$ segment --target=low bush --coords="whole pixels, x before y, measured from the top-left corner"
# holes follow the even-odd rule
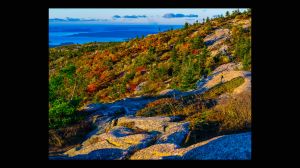
[[[246,130],[251,128],[251,93],[249,92],[244,92],[234,97],[229,98],[220,104],[216,105],[213,109],[213,113],[207,117],[206,121],[218,122],[220,126],[219,131],[227,132],[230,131]]]
[[[73,145],[81,142],[86,134],[92,130],[94,129],[94,127],[91,122],[83,121],[80,122],[67,127],[56,129],[50,129],[49,132],[49,148],[53,149],[52,150],[56,148],[61,148]]]
[[[57,99],[52,103],[50,108],[49,111],[49,127],[50,129],[57,128],[65,127],[66,126],[80,120],[84,118],[84,115],[78,112],[76,109],[77,108],[80,101],[72,100],[74,101],[69,101],[62,99]]]

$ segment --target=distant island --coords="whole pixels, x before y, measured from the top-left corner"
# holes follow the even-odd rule
[[[62,43],[58,44],[60,45],[49,45],[49,48],[52,48],[62,46],[71,45],[75,43],[72,42],[64,42]],[[48,42],[51,43],[51,41]]]

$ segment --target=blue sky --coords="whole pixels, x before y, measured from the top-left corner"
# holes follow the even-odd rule
[[[71,22],[90,23],[90,22],[104,24],[180,24],[184,24],[185,22],[192,23],[197,20],[202,21],[203,18],[210,17],[210,18],[216,15],[225,14],[226,11],[232,12],[238,8],[213,8],[203,9],[199,8],[179,9],[171,8],[161,9],[157,8],[147,9],[138,9],[134,8],[130,9],[106,9],[108,8],[102,9],[91,8],[87,9],[77,9],[67,8],[65,9],[61,8],[57,9],[51,8],[49,10],[49,21],[54,22],[63,22],[67,23]],[[240,11],[244,11],[246,9],[239,8]]]

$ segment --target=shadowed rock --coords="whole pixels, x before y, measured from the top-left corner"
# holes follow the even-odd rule
[[[250,160],[251,158],[251,133],[241,133],[243,134],[226,135],[215,140],[205,145],[197,147],[191,149],[183,155],[183,159],[186,160]]]
[[[108,149],[103,149],[95,150],[91,152],[90,153],[77,155],[72,157],[62,156],[49,157],[49,160],[119,160],[123,159],[124,155],[126,152],[126,151],[121,149],[115,148],[110,148]]]
[[[169,123],[169,124],[162,136],[158,139],[157,144],[162,143],[173,143],[177,145],[178,147],[184,141],[189,131],[189,122],[184,122],[186,123]]]
[[[247,160],[251,159],[251,131],[246,133],[220,136],[219,137],[215,137],[206,141],[200,142],[190,146],[186,148],[180,148],[176,145],[171,143],[161,144],[156,144],[138,151],[133,154],[130,158],[132,160],[160,160],[164,159],[187,160]]]

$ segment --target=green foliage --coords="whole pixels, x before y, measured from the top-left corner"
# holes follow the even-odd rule
[[[148,50],[148,54],[150,55],[154,55],[155,53],[155,48],[151,46],[150,46]]]
[[[185,21],[184,28],[185,29],[187,29],[189,26],[190,25],[186,22]]]
[[[229,10],[228,12],[227,10],[225,15],[226,17],[230,16]]]
[[[244,70],[250,70],[251,68],[251,39],[250,32],[240,27],[234,27],[233,30],[234,34],[233,35],[234,53],[234,55],[237,59],[243,63],[243,66]]]
[[[125,81],[125,83],[133,79],[135,75],[135,72],[129,72],[131,73],[126,73],[124,81]]]
[[[49,100],[51,103],[54,99],[55,101],[55,99],[57,95],[56,93],[61,87],[63,83],[63,76],[59,75],[53,77],[51,77],[49,81]]]
[[[237,87],[241,85],[245,81],[243,77],[236,77],[229,81],[224,83],[221,83],[217,85],[212,88],[204,93],[202,96],[205,99],[211,99],[215,98],[220,95],[227,92],[231,92]],[[221,82],[221,78],[220,81]]]
[[[52,102],[51,107],[49,110],[49,128],[57,128],[64,127],[77,121],[80,119],[82,119],[82,117],[77,115],[76,113],[76,109],[78,105],[78,103],[69,101],[62,99],[57,99]]]
[[[199,37],[197,37],[193,39],[192,48],[195,49],[199,49],[203,47],[204,47],[204,42],[202,38],[198,36]]]
[[[181,74],[181,83],[180,87],[182,91],[188,90],[194,88],[194,76],[195,74],[194,67],[190,58],[189,59],[185,64],[185,65],[181,66],[183,67],[180,74]]]
[[[208,16],[206,19],[206,22],[209,22],[210,20],[210,18]]]

